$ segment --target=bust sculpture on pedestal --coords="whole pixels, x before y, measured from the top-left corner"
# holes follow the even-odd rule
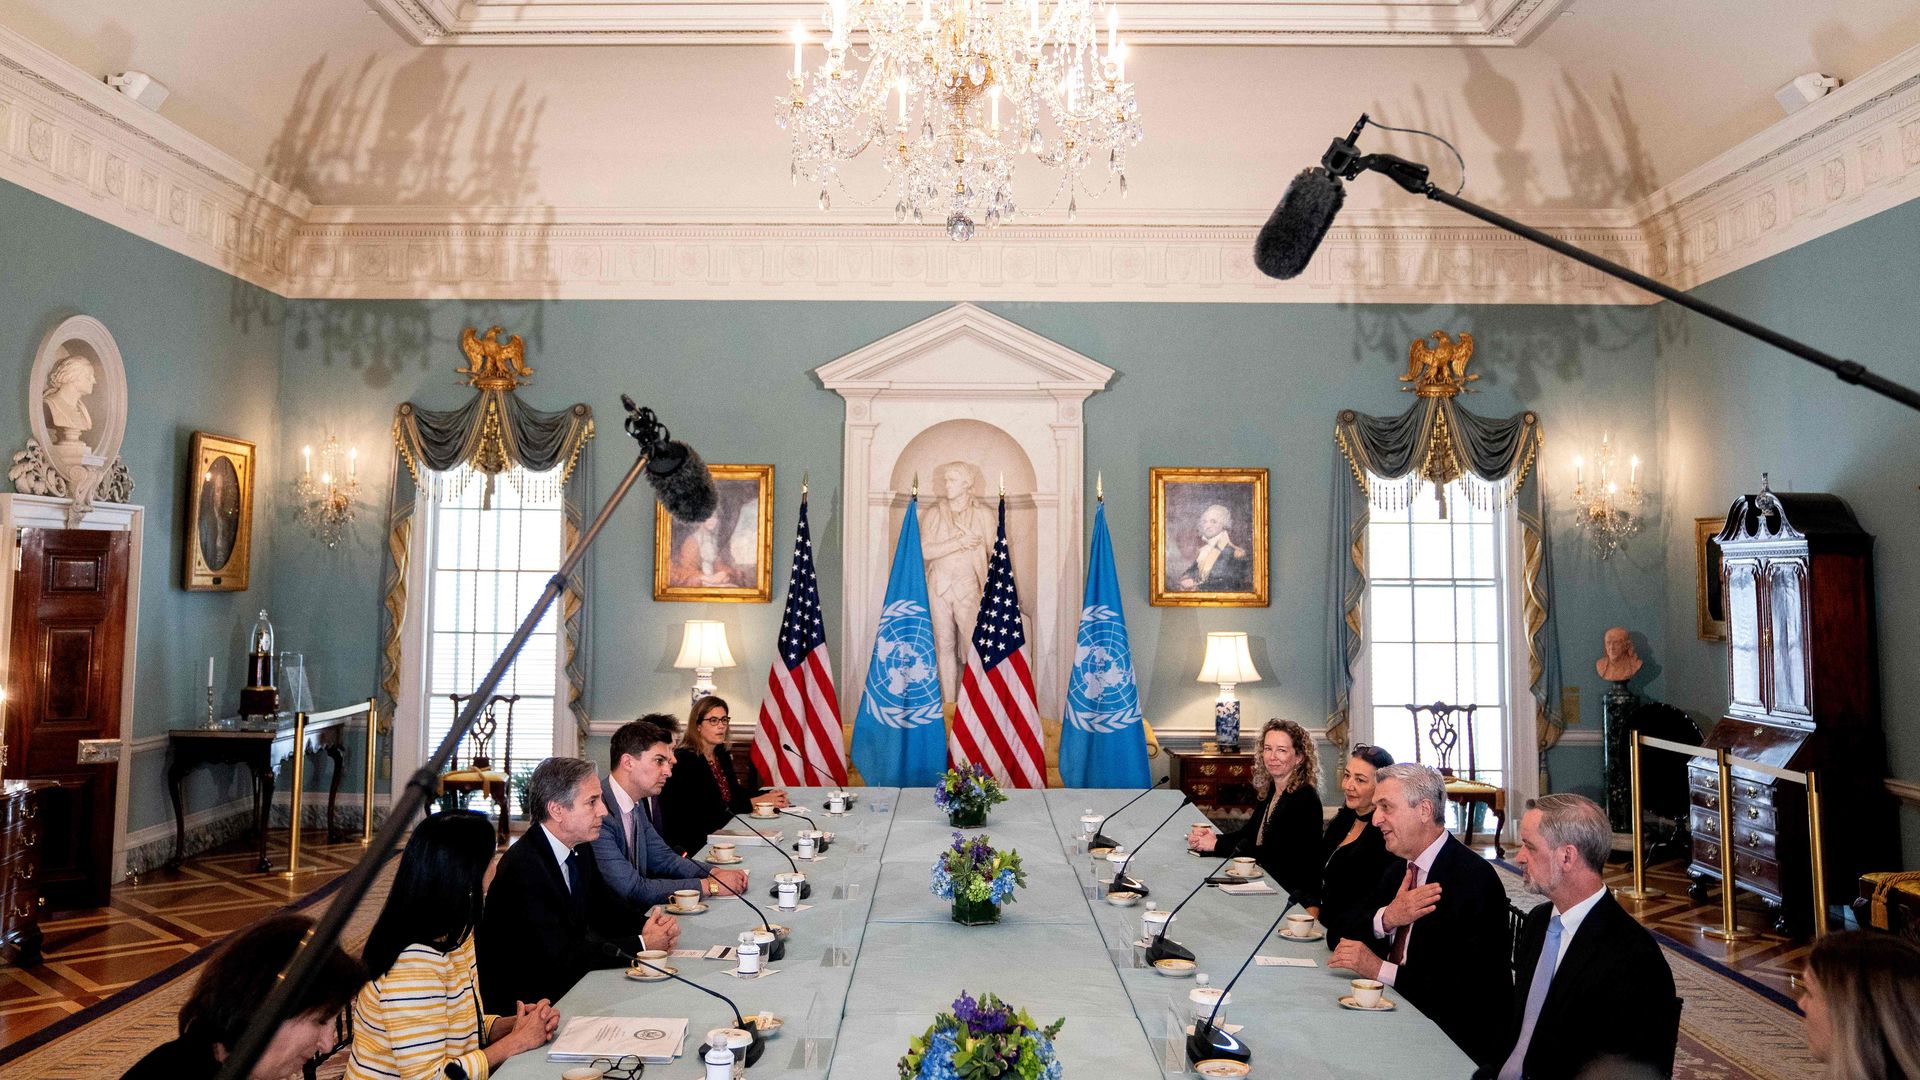
[[[1606,630],[1603,643],[1605,653],[1595,662],[1596,670],[1600,677],[1610,682],[1623,683],[1632,678],[1641,668],[1643,661],[1637,654],[1628,631],[1621,626]]]

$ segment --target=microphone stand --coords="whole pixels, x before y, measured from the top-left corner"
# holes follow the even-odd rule
[[[1251,1050],[1244,1042],[1223,1028],[1215,1026],[1215,1018],[1233,986],[1251,963],[1261,945],[1275,932],[1286,915],[1297,905],[1298,901],[1290,899],[1217,999],[1214,1007],[1204,1021],[1196,1021],[1193,1034],[1187,1038],[1187,1055],[1190,1062],[1222,1058],[1245,1063],[1251,1060]]]
[[[796,750],[792,744],[783,741],[780,746],[792,757],[803,765],[805,769],[802,774],[802,781],[808,779],[806,772],[815,772],[821,774],[829,781],[837,785],[843,785],[844,781],[835,779],[834,773],[816,763]],[[815,786],[803,784],[802,786]]]
[[[1434,186],[1428,178],[1428,166],[1387,154],[1359,155],[1353,141],[1370,119],[1364,113],[1347,139],[1334,141],[1321,163],[1334,174],[1350,181],[1362,171],[1379,171],[1410,193],[1424,196],[1637,287],[1829,371],[1843,382],[1859,385],[1910,408],[1920,411],[1920,392],[1870,371],[1863,364],[1831,355],[1617,263]]]
[[[783,815],[796,817],[806,822],[816,834],[816,856],[825,854],[828,849],[829,845],[825,835],[811,818],[790,808],[783,808],[778,812]]]
[[[1167,942],[1166,936],[1174,915],[1203,888],[1209,885],[1226,883],[1231,880],[1218,877],[1219,872],[1235,855],[1230,853],[1177,904],[1170,910],[1166,921],[1147,948],[1145,954],[1150,963],[1163,959],[1174,958],[1194,961],[1198,958],[1188,949],[1176,942]]]
[[[710,866],[705,876],[710,880],[747,905],[761,921],[762,928],[775,935],[775,940],[767,951],[767,962],[775,962],[784,959],[786,934],[774,930],[774,926],[760,909],[741,892],[728,885],[724,880],[714,874]]]
[[[642,439],[642,451],[562,563],[467,702],[437,748],[406,781],[381,828],[372,836],[361,859],[341,878],[339,893],[310,931],[228,1055],[218,1074],[219,1080],[246,1080],[296,999],[306,991],[371,886],[375,874],[399,846],[437,786],[439,776],[535,628],[567,585],[599,534],[649,464],[656,444]]]
[[[1176,808],[1139,843],[1128,855],[1108,887],[1108,893],[1125,892],[1135,892],[1143,897],[1150,894],[1145,885],[1125,875],[1133,858],[1155,834],[1191,803],[1191,797],[1185,797]]]
[[[669,969],[658,966],[640,958],[612,941],[601,941],[601,948],[607,954],[625,959],[631,964],[646,968],[667,977],[684,983],[727,1004],[736,1017],[736,1025],[750,1034],[751,1041],[744,1051],[745,1066],[750,1068],[759,1060],[765,1049],[765,1043],[757,1023],[749,1025],[739,1011],[737,1006],[729,997],[686,978]],[[707,1046],[702,1044],[698,1055],[703,1059]]]
[[[1102,819],[1103,825],[1148,794],[1166,784],[1170,778],[1163,777],[1152,785],[1131,798]],[[1089,850],[1105,847],[1110,849],[1119,846],[1117,841],[1105,835],[1103,829],[1098,829],[1088,842]]]
[[[796,862],[782,847],[748,823],[737,813],[733,813],[732,818],[740,823],[788,861],[793,872],[803,877],[798,894],[801,900],[811,897],[811,884],[804,879],[804,872],[799,870]],[[777,898],[778,892],[777,882],[770,890],[770,895]]]

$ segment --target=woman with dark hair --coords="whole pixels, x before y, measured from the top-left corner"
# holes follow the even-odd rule
[[[1800,1005],[1804,1014],[1808,1046],[1815,1058],[1826,1062],[1825,1076],[1834,1080],[1913,1080],[1920,1077],[1920,947],[1900,936],[1875,931],[1836,932],[1818,940],[1810,950],[1801,977]]]
[[[482,1014],[472,935],[484,912],[484,883],[495,847],[494,828],[483,814],[454,810],[432,814],[414,832],[405,849],[387,900],[362,952],[370,979],[354,1002],[354,1039],[345,1075],[356,1080],[439,1080],[445,1078],[483,1080],[508,1057],[546,1044],[558,1023],[558,1014],[547,1001],[520,1003],[513,1017]]]
[[[769,790],[759,793],[736,778],[727,744],[730,715],[729,703],[716,695],[706,695],[695,702],[675,750],[675,765],[659,796],[663,825],[662,836],[676,852],[686,856],[702,847],[711,833],[724,826],[733,814],[749,814],[757,803],[783,808],[790,804],[784,790]]]
[[[1323,857],[1321,847],[1322,815],[1317,786],[1319,773],[1317,755],[1311,735],[1296,722],[1275,718],[1263,725],[1254,770],[1254,786],[1260,802],[1251,821],[1240,829],[1218,835],[1204,826],[1195,826],[1188,838],[1190,850],[1254,857],[1290,898],[1309,908],[1319,906]]]
[[[1385,749],[1365,744],[1354,744],[1340,775],[1344,804],[1324,831],[1322,850],[1324,859],[1319,909],[1309,909],[1324,926],[1329,949],[1347,935],[1355,914],[1371,919],[1370,895],[1395,857],[1387,851],[1381,833],[1373,823],[1375,773],[1395,762]]]
[[[214,1077],[314,923],[307,917],[282,913],[236,934],[207,964],[179,1016],[179,1037],[151,1051],[123,1075],[123,1080],[196,1080]],[[338,1015],[365,980],[361,965],[336,947],[327,957],[306,991],[293,1004],[293,1013],[283,1022],[250,1073],[252,1080],[278,1080],[299,1073],[306,1060],[334,1050]]]

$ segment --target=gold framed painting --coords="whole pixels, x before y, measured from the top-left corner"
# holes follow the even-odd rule
[[[1268,470],[1262,468],[1150,468],[1150,478],[1150,605],[1157,606],[1227,607],[1263,607],[1269,604]]]
[[[1711,540],[1725,527],[1726,519],[1718,517],[1695,518],[1696,592],[1697,635],[1700,640],[1718,642],[1727,641],[1728,633],[1721,549]]]
[[[653,598],[657,601],[766,603],[771,598],[771,561],[774,467],[770,465],[709,465],[718,500],[714,513],[707,520],[689,525],[674,519],[656,502]]]
[[[253,499],[256,458],[254,443],[206,432],[193,432],[190,445],[183,587],[190,591],[245,591],[249,586]]]

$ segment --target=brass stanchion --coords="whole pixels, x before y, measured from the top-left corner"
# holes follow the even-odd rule
[[[363,832],[359,842],[363,847],[370,843],[374,832],[374,808],[378,739],[377,734],[378,722],[377,699],[369,698],[367,705],[367,726]]]
[[[1822,837],[1822,822],[1820,804],[1820,789],[1816,772],[1809,769],[1806,773],[1806,790],[1808,806],[1812,870],[1812,899],[1814,919],[1814,933],[1816,938],[1825,936],[1828,931],[1828,911],[1826,899]]]
[[[290,809],[288,863],[287,869],[280,874],[284,878],[293,878],[299,873],[299,860],[304,777],[305,739],[307,716],[306,712],[296,712],[293,735],[292,785],[290,795]]]
[[[1731,812],[1732,792],[1729,755],[1725,748],[1715,750],[1718,781],[1719,841],[1721,876],[1723,922],[1721,928],[1705,928],[1703,933],[1729,943],[1749,939],[1753,936],[1752,932],[1737,925],[1736,902],[1737,889],[1734,870],[1732,820]]]
[[[1664,897],[1664,890],[1648,888],[1645,883],[1641,773],[1642,737],[1639,731],[1630,732],[1629,756],[1633,884],[1631,889],[1616,889],[1617,896],[1636,901]]]

